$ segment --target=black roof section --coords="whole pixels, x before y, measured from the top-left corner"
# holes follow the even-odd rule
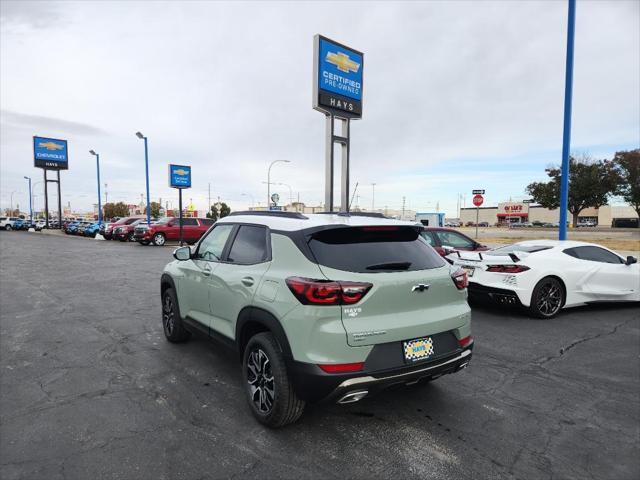
[[[318,214],[330,214],[347,217],[361,217],[382,218],[389,218],[381,213],[377,212],[315,212]]]

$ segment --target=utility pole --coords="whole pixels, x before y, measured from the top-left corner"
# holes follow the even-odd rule
[[[107,189],[108,185],[107,183],[104,184],[105,190],[105,204],[108,203],[108,193]]]
[[[375,189],[376,183],[372,183],[372,206],[371,210],[374,211],[375,211]]]
[[[211,212],[211,185],[209,181],[208,186],[208,205],[207,212]]]
[[[402,198],[402,211],[401,220],[403,220],[405,215],[405,208],[406,198],[404,195]]]

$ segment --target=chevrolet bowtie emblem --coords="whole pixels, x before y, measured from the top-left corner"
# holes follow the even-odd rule
[[[328,52],[326,56],[326,61],[336,66],[337,69],[343,72],[348,73],[353,72],[357,72],[360,66],[360,64],[350,59],[349,56],[341,52],[336,53]]]
[[[44,148],[48,150],[60,150],[64,148],[64,146],[50,141],[48,142],[40,142],[38,145],[39,147]]]
[[[174,174],[179,175],[186,175],[189,173],[186,170],[182,169],[176,169],[175,171],[174,169]]]
[[[426,284],[419,284],[414,286],[413,285],[412,292],[423,292],[429,289],[430,285]]]

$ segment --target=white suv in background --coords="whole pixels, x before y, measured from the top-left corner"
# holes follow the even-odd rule
[[[0,228],[6,230],[12,230],[14,226],[14,222],[18,220],[18,217],[0,217]]]

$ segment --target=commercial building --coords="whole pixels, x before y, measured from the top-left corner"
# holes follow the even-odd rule
[[[480,207],[477,211],[475,207],[461,208],[460,213],[460,224],[475,224],[477,214],[479,223],[485,222],[491,225],[504,225],[511,223],[537,222],[554,224],[559,222],[559,209],[548,209],[538,205],[519,202],[503,202],[493,207]],[[600,226],[611,227],[638,227],[638,215],[632,207],[624,205],[607,205],[600,208],[588,208],[582,211],[579,216],[579,223],[588,222],[593,222]],[[568,213],[567,219],[571,219],[572,215]]]

